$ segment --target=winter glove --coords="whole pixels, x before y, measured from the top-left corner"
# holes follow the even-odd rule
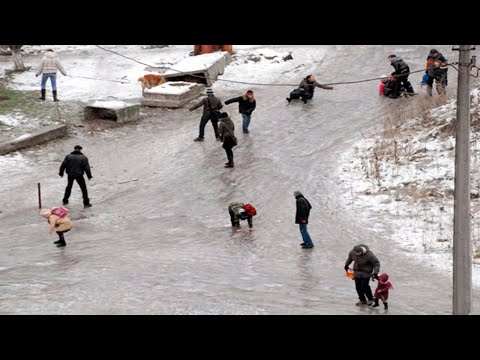
[[[373,279],[371,280],[376,280],[374,279],[378,280],[378,275],[377,274],[373,274],[371,278]]]
[[[344,265],[346,266],[344,268],[347,273],[349,269],[348,265]]]

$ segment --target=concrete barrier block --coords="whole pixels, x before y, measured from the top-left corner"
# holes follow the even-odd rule
[[[85,107],[84,112],[84,117],[86,121],[93,120],[103,119],[115,121],[119,123],[123,123],[131,121],[135,121],[139,120],[140,116],[140,105],[138,104],[130,105],[132,104],[127,104],[121,101],[97,101],[89,106]]]
[[[28,133],[20,136],[15,139],[7,141],[0,143],[0,155],[4,155],[17,150],[30,147],[35,146],[54,139],[65,136],[68,132],[68,127],[64,124],[59,125],[53,125],[45,127],[39,130],[32,133]]]

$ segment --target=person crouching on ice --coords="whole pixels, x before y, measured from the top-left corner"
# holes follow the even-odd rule
[[[249,230],[253,232],[253,218],[256,214],[256,208],[249,204],[244,204],[239,202],[235,202],[230,204],[228,208],[231,220],[232,227],[234,227],[237,232],[241,231],[240,220],[248,220]]]
[[[54,242],[54,244],[57,244],[57,247],[62,247],[66,246],[65,238],[63,234],[71,230],[73,226],[69,218],[65,216],[66,217],[61,217],[52,213],[50,209],[41,209],[40,215],[44,218],[48,220],[49,226],[49,234],[52,234],[55,230],[59,236],[59,240]]]

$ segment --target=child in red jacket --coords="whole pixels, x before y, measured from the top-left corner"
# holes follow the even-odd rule
[[[388,274],[384,273],[378,277],[378,284],[374,294],[374,303],[373,307],[378,307],[379,305],[379,299],[381,299],[384,305],[384,309],[387,310],[388,308],[388,302],[389,290],[394,288],[392,284],[389,280]]]

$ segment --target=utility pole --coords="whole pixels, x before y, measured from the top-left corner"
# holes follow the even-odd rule
[[[471,310],[472,264],[470,210],[470,91],[469,87],[470,73],[470,45],[459,45],[459,67],[457,101],[456,135],[455,178],[454,221],[453,267],[453,315],[468,315]]]

